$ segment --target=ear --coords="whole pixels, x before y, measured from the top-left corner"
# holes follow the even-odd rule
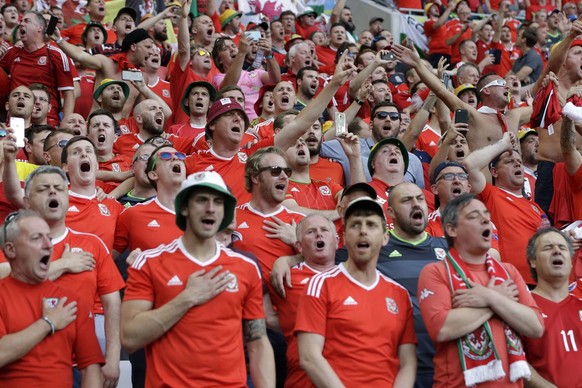
[[[182,206],[180,210],[180,214],[185,217],[189,216],[188,215],[188,211],[186,206]]]
[[[50,165],[51,163],[50,164],[51,160],[51,157],[49,153],[45,151],[43,151],[43,157],[47,164]]]
[[[299,241],[295,241],[295,247],[296,251],[300,253],[301,255],[302,253],[302,247],[300,242]]]
[[[15,251],[14,244],[11,242],[5,242],[4,253],[6,258],[9,259],[14,259],[16,254]]]
[[[25,151],[29,156],[32,152],[32,146],[29,142],[28,139],[25,138],[25,145],[24,147]]]
[[[6,102],[5,105],[5,109],[8,113],[9,109],[9,102]]]
[[[251,180],[253,183],[255,185],[259,183],[259,176],[257,175],[254,176],[253,177],[252,175]]]
[[[494,178],[497,178],[498,176],[498,171],[496,167],[494,167],[490,169],[491,176]]]
[[[147,175],[149,179],[156,181],[157,179],[157,175],[156,171],[149,171]]]
[[[97,101],[99,104],[100,105],[102,105],[102,99],[103,101],[102,97],[102,93],[98,96]]]
[[[457,228],[451,224],[449,223],[443,226],[446,232],[446,235],[451,236],[449,237],[455,238],[457,235]]]
[[[61,167],[66,174],[70,173],[69,172],[68,164],[67,163],[63,163]]]
[[[27,196],[23,197],[23,201],[26,209],[30,209],[30,206],[29,197],[25,197]]]
[[[432,184],[431,187],[431,191],[435,196],[439,194],[438,193],[437,189],[436,184]]]
[[[388,216],[393,219],[395,218],[395,213],[392,207],[388,207],[387,212]]]
[[[383,235],[383,242],[382,244],[383,246],[387,244],[389,240],[389,232],[387,226]]]

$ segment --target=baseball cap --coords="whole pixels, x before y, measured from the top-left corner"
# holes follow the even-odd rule
[[[356,191],[360,190],[365,192],[369,198],[374,199],[378,196],[377,195],[376,192],[374,188],[368,184],[363,182],[359,182],[361,183],[356,183],[348,186],[344,189],[340,198],[340,200],[344,198],[346,196]]]
[[[231,21],[237,16],[242,16],[242,13],[236,11],[231,9],[227,9],[219,16],[219,20],[222,28],[223,28]]]
[[[390,144],[396,145],[401,151],[404,163],[404,172],[406,172],[408,168],[409,161],[409,157],[408,152],[406,148],[402,142],[398,138],[392,137],[387,138],[383,139],[378,142],[374,145],[370,151],[367,165],[370,175],[373,175],[374,171],[373,166],[373,161],[377,152],[385,145]]]
[[[374,17],[370,19],[369,24],[370,25],[378,21],[380,21],[382,24],[384,21],[385,20],[381,17]]]
[[[288,52],[290,50],[291,46],[292,43],[298,40],[302,40],[303,42],[304,38],[301,35],[297,34],[292,34],[290,38],[285,44],[285,50]]]
[[[309,15],[313,15],[316,17],[317,17],[317,13],[310,7],[306,7],[302,12],[298,14],[298,18],[299,18],[303,16]]]
[[[248,31],[258,28],[264,29],[263,30],[268,32],[269,26],[266,22],[262,22],[258,23],[250,22],[247,26],[246,31]]]
[[[267,85],[263,85],[260,90],[259,93],[259,97],[255,103],[254,105],[254,109],[256,113],[259,117],[261,113],[261,109],[260,105],[264,96],[264,94],[268,91],[272,91],[277,86],[274,84],[269,84]]]
[[[559,9],[555,9],[551,11],[548,15],[548,17],[552,16],[556,14],[559,14],[561,11]]]
[[[378,202],[373,199],[366,197],[361,197],[352,201],[347,205],[346,210],[344,216],[344,223],[356,210],[370,210],[381,217],[385,222],[386,220],[383,208]]]
[[[189,84],[186,88],[181,101],[181,106],[183,111],[187,114],[189,114],[189,107],[185,104],[188,99],[189,94],[192,89],[197,86],[205,87],[208,91],[210,96],[210,101],[211,103],[215,101],[217,93],[215,88],[209,83],[204,81],[196,81]]]
[[[147,32],[142,28],[137,28],[128,34],[127,34],[122,43],[121,52],[127,52],[130,48],[132,44],[136,44],[142,41],[150,38]]]
[[[175,200],[176,218],[176,224],[183,232],[186,228],[186,217],[181,214],[182,206],[186,205],[187,198],[191,191],[196,188],[208,188],[224,195],[224,216],[219,226],[219,231],[224,229],[233,221],[236,204],[236,198],[229,191],[221,176],[216,171],[205,171],[192,174],[182,182],[180,190],[176,196]]]
[[[517,135],[517,136],[521,143],[527,136],[531,135],[535,135],[537,136],[538,134],[536,130],[532,128],[525,128],[517,132],[519,133]]]
[[[137,14],[136,10],[130,7],[124,7],[120,9],[114,19],[113,23],[115,23],[120,16],[124,14],[126,14],[130,16],[134,21],[134,23],[137,19]]]
[[[221,99],[214,102],[209,109],[207,116],[207,121],[206,128],[216,119],[223,114],[229,111],[234,110],[240,110],[243,114],[245,120],[246,130],[249,125],[249,120],[245,112],[243,107],[235,100],[231,98],[226,97]]]
[[[99,28],[102,34],[103,34],[104,40],[104,44],[107,40],[108,35],[107,32],[101,23],[93,21],[89,21],[91,22],[88,22],[82,34],[81,38],[83,46],[87,45],[86,44],[86,38],[90,28],[95,27]]]
[[[473,90],[476,94],[477,92],[477,91],[476,87],[472,84],[468,83],[464,83],[464,84],[459,85],[455,90],[454,92],[457,97],[462,93],[466,91]]]
[[[437,183],[436,182],[436,180],[443,169],[450,167],[458,167],[462,169],[465,173],[469,173],[468,172],[463,164],[453,161],[444,161],[446,162],[441,162],[435,169],[431,178],[431,184]]]
[[[128,98],[129,94],[129,87],[126,82],[107,78],[104,78],[100,83],[98,87],[94,92],[93,97],[96,102],[97,102],[98,97],[102,94],[103,90],[110,85],[116,84],[121,86],[124,95],[126,99]]]

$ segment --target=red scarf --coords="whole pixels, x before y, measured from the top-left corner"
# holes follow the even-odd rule
[[[457,339],[457,346],[466,386],[471,387],[483,382],[496,380],[506,376],[498,351],[495,346],[489,322],[487,321],[482,326],[471,333]],[[531,375],[520,338],[516,334],[511,328],[504,323],[503,325],[506,339],[506,343],[510,368],[510,381],[514,382],[522,378],[529,379]],[[471,288],[468,280],[476,283],[470,271],[454,248],[450,248],[444,261],[445,266],[447,270],[452,292],[457,290]],[[489,255],[487,255],[486,263],[487,271],[490,275],[495,277],[495,284],[499,284],[510,278],[504,267]]]

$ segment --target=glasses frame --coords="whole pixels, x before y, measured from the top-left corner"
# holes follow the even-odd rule
[[[44,151],[47,152],[56,146],[60,147],[58,148],[63,148],[68,144],[69,140],[70,139],[61,139],[46,149],[48,150]]]
[[[491,81],[480,89],[479,92],[481,93],[484,89],[495,86],[504,87],[507,85],[507,81],[503,79],[494,79],[496,80]]]
[[[384,120],[389,117],[391,121],[396,121],[401,120],[401,116],[400,113],[396,112],[392,112],[380,111],[381,112],[376,112],[374,118],[378,118],[382,120]],[[386,116],[384,118],[380,117],[378,117],[382,115],[382,116]]]
[[[269,170],[271,176],[274,177],[279,177],[283,171],[285,173],[287,177],[291,177],[292,175],[292,170],[290,167],[272,166],[265,166],[267,167],[263,167],[259,168],[258,173],[259,174],[265,171]]]
[[[454,181],[456,178],[460,181],[464,181],[468,180],[469,174],[464,172],[460,173],[456,173],[449,172],[445,173],[444,173],[437,178],[435,182],[435,183],[441,180],[450,181]]]

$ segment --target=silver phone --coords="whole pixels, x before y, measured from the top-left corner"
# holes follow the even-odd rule
[[[335,115],[334,119],[336,131],[336,137],[344,136],[348,133],[345,114],[342,112],[336,112]]]
[[[16,138],[16,143],[17,147],[24,147],[25,127],[25,122],[23,118],[15,117],[11,117],[10,120],[10,127],[12,128],[14,135]]]

